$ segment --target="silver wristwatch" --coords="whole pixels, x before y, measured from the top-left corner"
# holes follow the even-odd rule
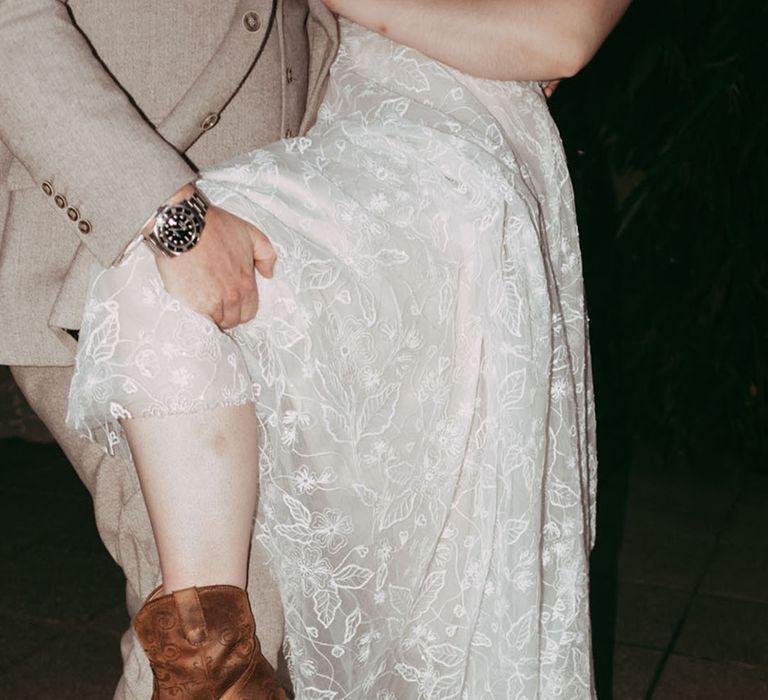
[[[156,255],[170,257],[178,256],[192,249],[200,240],[205,224],[205,216],[210,204],[206,197],[196,189],[190,197],[175,204],[160,206],[155,215],[155,221],[151,231],[145,241]]]

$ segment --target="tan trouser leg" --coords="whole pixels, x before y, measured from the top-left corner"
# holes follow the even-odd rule
[[[23,393],[64,451],[93,498],[97,528],[108,551],[123,570],[127,578],[126,599],[129,613],[133,617],[145,599],[159,583],[159,565],[149,520],[133,465],[105,455],[101,448],[79,436],[65,424],[67,398],[72,372],[72,367],[13,367],[12,372]],[[275,667],[283,636],[283,618],[278,592],[264,565],[264,552],[255,540],[252,545],[248,589],[264,656]],[[152,691],[152,677],[147,660],[131,631],[124,634],[121,644],[124,665],[122,678],[115,694],[115,700],[148,700]]]

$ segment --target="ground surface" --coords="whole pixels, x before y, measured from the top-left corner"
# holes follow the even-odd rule
[[[597,544],[592,565],[593,618],[600,700],[759,700],[768,698],[768,477],[671,473],[637,468],[602,476]],[[128,622],[124,609],[122,576],[101,545],[94,525],[89,496],[55,446],[0,439],[0,521],[4,535],[0,543],[0,697],[4,700],[109,700],[120,673],[119,639]]]

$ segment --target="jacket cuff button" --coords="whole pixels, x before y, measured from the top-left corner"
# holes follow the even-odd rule
[[[69,207],[67,210],[67,215],[70,220],[74,222],[78,221],[80,217],[80,213],[77,209],[73,207]]]
[[[83,219],[78,222],[78,228],[79,232],[85,235],[90,233],[92,230],[92,225],[87,219]]]
[[[52,196],[54,191],[53,188],[52,184],[48,181],[44,181],[41,186],[42,190],[46,196]]]
[[[64,196],[60,194],[55,194],[54,201],[57,207],[64,209],[67,205],[67,201]]]
[[[215,113],[211,113],[205,117],[200,126],[205,131],[212,129],[219,121],[219,115]]]
[[[246,30],[250,32],[256,32],[260,29],[261,25],[261,19],[258,13],[254,11],[249,11],[244,14],[243,19],[243,24]]]

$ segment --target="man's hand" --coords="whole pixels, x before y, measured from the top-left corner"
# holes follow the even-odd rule
[[[266,278],[272,277],[276,258],[274,250],[268,238],[256,227],[222,209],[211,205],[206,215],[206,224],[199,242],[193,249],[173,258],[158,257],[156,261],[159,272],[167,291],[194,310],[209,317],[222,329],[228,329],[254,318],[258,307],[258,294],[253,267]],[[181,190],[173,200],[179,200],[189,196],[192,190],[190,186]]]

